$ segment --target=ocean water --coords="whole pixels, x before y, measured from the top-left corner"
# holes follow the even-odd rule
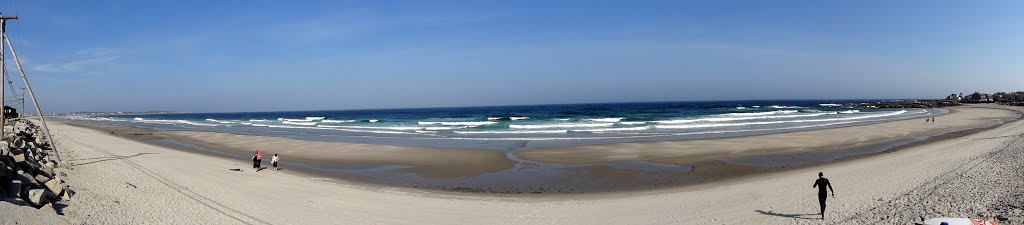
[[[876,102],[876,100],[802,100],[798,101],[728,101],[704,102],[623,103],[445,108],[276,112],[208,113],[108,116],[69,116],[62,119],[88,121],[107,124],[132,126],[162,130],[196,130],[276,136],[306,140],[347,142],[428,147],[477,148],[519,151],[526,148],[643,141],[676,140],[753,135],[857,125],[912,118],[934,116],[948,113],[943,109],[899,109],[849,108],[839,105],[845,103]]]

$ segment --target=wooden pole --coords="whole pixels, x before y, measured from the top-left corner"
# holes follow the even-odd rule
[[[32,100],[43,128],[43,130],[49,143],[59,162],[61,161],[60,155],[47,126],[44,115],[41,110],[40,106],[28,81],[20,61],[17,56],[12,44],[10,40],[6,34],[2,34],[3,38],[2,39],[6,41],[7,46],[12,54],[11,54],[14,59],[21,76]]]
[[[6,86],[0,85],[0,102],[4,102],[0,106],[0,138],[5,137],[6,128],[6,115],[5,111],[6,101]],[[7,79],[6,60],[4,53],[4,46],[0,46],[0,69],[2,69],[2,78]],[[6,39],[6,18],[0,18],[0,34],[5,34],[0,38],[0,42]]]

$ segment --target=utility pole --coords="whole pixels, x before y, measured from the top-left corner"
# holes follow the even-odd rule
[[[9,49],[22,78],[29,94],[33,101],[36,111],[44,132],[46,140],[49,144],[52,151],[58,160],[61,161],[59,151],[49,131],[44,114],[43,113],[36,97],[28,80],[24,70],[17,55],[13,45],[9,37],[4,33],[0,33],[0,36],[3,36],[1,40],[5,41],[7,46]]]
[[[5,137],[6,128],[6,110],[4,106],[6,106],[6,86],[0,85],[0,102],[4,102],[0,106],[0,138]],[[4,46],[0,46],[0,68],[3,68],[1,73],[3,78],[6,79],[7,75],[6,65],[5,64],[6,60],[4,52],[6,52]],[[0,16],[0,34],[6,34],[6,24],[7,20],[12,19],[17,19],[17,16],[10,17],[8,16]],[[6,35],[3,35],[0,39],[0,44],[6,39]]]
[[[8,35],[6,35],[6,20],[17,19],[17,16],[0,16],[0,72],[3,78],[8,79],[5,61],[5,50],[9,50],[19,71],[25,87],[33,101],[36,111],[44,132],[45,138],[58,161],[62,161],[57,147],[50,133],[43,113],[30,84],[23,68],[18,58],[13,45]],[[5,99],[6,86],[0,84],[0,99]],[[5,126],[6,119],[0,112],[0,127]],[[0,138],[4,135],[5,129],[0,129]],[[6,105],[6,101],[2,104]],[[11,91],[14,91],[12,86]]]

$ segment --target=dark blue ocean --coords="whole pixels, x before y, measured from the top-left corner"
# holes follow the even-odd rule
[[[880,100],[798,100],[794,101],[741,101],[622,103],[476,107],[401,109],[270,112],[205,113],[105,116],[70,116],[63,119],[91,121],[108,124],[132,126],[162,130],[195,130],[275,136],[307,140],[399,145],[406,146],[475,148],[511,150],[539,147],[625,142],[691,139],[765,134],[874,123],[918,117],[933,116],[946,113],[945,109],[882,109],[863,107],[842,107],[844,103],[878,102]]]

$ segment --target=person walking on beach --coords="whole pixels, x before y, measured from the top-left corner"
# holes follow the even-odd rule
[[[261,169],[262,157],[262,153],[258,150],[257,149],[256,156],[256,163],[257,171]]]
[[[257,150],[257,153],[252,156],[253,166],[254,173],[257,172],[258,172],[259,166],[259,153]]]
[[[823,173],[819,171],[819,178],[815,182],[812,188],[817,187],[819,191],[818,192],[818,199],[820,206],[820,213],[823,220],[824,218],[824,213],[826,205],[826,200],[828,193],[828,191],[832,191],[832,195],[834,198],[834,191],[831,186],[829,180],[823,177]],[[826,185],[829,188],[826,191]]]
[[[935,117],[932,117],[931,119],[931,123],[934,123],[935,121]]]
[[[279,158],[278,154],[274,154],[272,157],[272,166],[276,169],[274,170],[279,170],[278,168],[278,164]]]

